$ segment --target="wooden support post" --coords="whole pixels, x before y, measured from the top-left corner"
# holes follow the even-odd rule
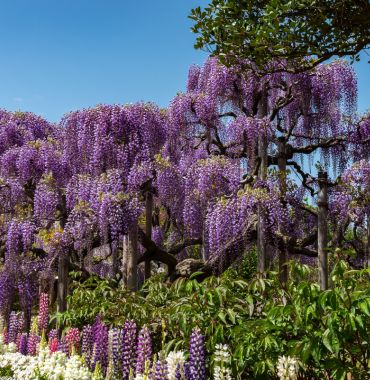
[[[287,187],[286,180],[287,176],[286,169],[286,161],[287,163],[286,154],[286,143],[284,137],[280,137],[278,141],[278,167],[279,171],[280,191],[282,201],[285,205],[285,198]],[[279,251],[279,275],[280,281],[284,286],[288,280],[288,268],[286,264],[287,260],[287,252],[285,247]],[[284,235],[284,231],[280,231],[283,233]]]
[[[368,213],[367,218],[367,234],[366,251],[366,256],[364,266],[366,267],[370,267],[370,213]]]
[[[122,280],[121,280],[124,286],[127,287],[127,266],[129,254],[129,239],[128,235],[124,235],[123,237],[122,246],[122,263],[121,267],[122,275]]]
[[[318,200],[318,256],[319,276],[319,280],[320,286],[322,290],[328,290],[328,259],[327,244],[328,236],[327,238],[328,228],[327,224],[328,204],[328,196],[327,191],[328,177],[326,172],[319,171],[318,176],[319,187]]]
[[[127,288],[133,291],[137,290],[137,256],[138,240],[137,229],[138,227],[136,223],[135,225],[129,227],[128,239],[127,260]]]
[[[112,256],[112,273],[114,278],[116,279],[119,271],[119,264],[118,247],[118,243],[117,241],[113,241],[110,245],[110,248]]]
[[[262,216],[262,211],[259,207],[258,214],[257,237],[257,251],[258,255],[257,270],[260,273],[266,272],[267,252],[265,233],[265,230],[263,225]],[[268,144],[266,136],[261,135],[258,140],[258,158],[260,159],[260,163],[258,175],[258,178],[262,180],[267,180],[268,157],[267,152]],[[263,93],[259,104],[258,113],[258,117],[261,119],[267,115],[267,93]]]
[[[57,308],[58,312],[63,312],[67,310],[67,303],[68,285],[69,263],[69,257],[65,254],[61,254],[58,260],[58,272],[57,295]],[[62,330],[62,325],[58,327]]]
[[[153,203],[153,195],[151,191],[148,191],[146,195],[146,234],[151,240],[152,234],[152,223]],[[145,267],[144,276],[145,280],[149,279],[151,275],[151,262],[152,261],[149,260],[145,261]]]

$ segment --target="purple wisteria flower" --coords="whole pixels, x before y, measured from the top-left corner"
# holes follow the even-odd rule
[[[190,371],[190,380],[206,380],[205,354],[205,350],[204,337],[198,328],[194,328],[192,332],[190,339],[190,363],[189,367]]]

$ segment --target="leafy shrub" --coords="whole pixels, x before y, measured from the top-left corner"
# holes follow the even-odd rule
[[[74,292],[69,296],[69,311],[55,316],[57,320],[72,325],[91,323],[98,314],[108,323],[121,326],[126,319],[134,319],[140,324],[148,324],[153,332],[158,346],[163,338],[166,350],[186,349],[191,331],[197,325],[206,336],[207,351],[212,352],[217,343],[228,343],[232,351],[232,366],[235,378],[268,379],[276,378],[276,363],[279,356],[286,355],[297,358],[301,364],[305,374],[302,378],[323,378],[344,379],[347,373],[352,373],[352,379],[365,379],[369,372],[370,290],[368,283],[370,270],[350,270],[344,261],[336,264],[331,275],[332,289],[322,292],[317,284],[308,280],[311,270],[308,266],[290,263],[291,279],[284,290],[279,284],[277,273],[271,271],[266,278],[255,277],[248,281],[237,277],[235,272],[229,271],[220,277],[211,277],[200,283],[195,279],[180,279],[171,284],[164,282],[162,277],[155,277],[146,282],[140,292],[131,293],[111,282],[94,278],[82,283],[74,282]]]

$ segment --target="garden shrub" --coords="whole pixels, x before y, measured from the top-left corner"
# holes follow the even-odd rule
[[[225,343],[230,346],[232,353],[232,369],[235,377],[241,379],[271,379],[276,377],[276,364],[279,357],[286,355],[298,359],[305,379],[322,378],[344,379],[347,373],[352,373],[352,379],[365,379],[369,374],[370,290],[369,281],[370,269],[351,270],[343,260],[335,265],[331,275],[332,288],[322,292],[317,283],[309,281],[311,270],[308,266],[291,262],[290,267],[291,279],[285,288],[280,285],[277,272],[269,272],[265,278],[255,276],[249,281],[237,276],[235,270],[230,269],[219,277],[210,277],[199,283],[196,278],[178,280],[173,283],[164,282],[161,276],[154,277],[147,281],[138,293],[130,293],[113,282],[93,278],[81,283],[76,280],[73,285],[73,291],[68,300],[69,311],[55,316],[57,321],[76,326],[92,322],[98,314],[110,325],[122,325],[126,319],[135,319],[139,325],[147,324],[153,333],[154,343],[159,347],[163,340],[166,351],[186,349],[192,329],[198,326],[206,338],[206,349],[212,353],[216,344]]]

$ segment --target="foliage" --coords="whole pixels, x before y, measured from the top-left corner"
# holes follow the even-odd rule
[[[266,278],[255,277],[249,281],[239,278],[234,270],[230,269],[220,277],[211,277],[200,283],[194,278],[189,280],[181,279],[172,284],[163,282],[161,278],[151,278],[139,292],[129,296],[125,290],[101,280],[88,280],[89,289],[85,283],[75,285],[75,290],[69,298],[70,310],[58,317],[71,324],[81,323],[85,315],[90,321],[97,312],[107,322],[120,325],[127,318],[138,318],[139,324],[147,324],[153,332],[158,346],[164,337],[166,351],[186,349],[192,329],[197,326],[205,334],[207,351],[211,353],[217,343],[228,343],[232,351],[232,366],[234,374],[242,378],[270,379],[276,377],[276,364],[280,356],[287,355],[298,358],[306,377],[343,379],[346,373],[351,373],[354,380],[366,377],[369,363],[370,291],[368,284],[370,270],[350,270],[346,262],[340,261],[335,266],[331,276],[331,290],[321,291],[318,285],[307,280],[311,271],[306,265],[290,263],[290,271],[292,279],[285,288],[281,287],[276,273],[270,272]]]
[[[205,48],[221,58],[223,62],[234,63],[244,59],[255,62],[261,69],[273,70],[277,68],[270,65],[271,61],[278,60],[288,63],[279,69],[287,68],[293,70],[300,70],[311,67],[334,56],[343,56],[348,55],[355,59],[359,59],[359,52],[370,44],[370,6],[368,0],[314,0],[242,0],[212,0],[209,5],[203,8],[199,7],[192,10],[190,17],[195,23],[192,30],[199,34],[195,46],[197,48]],[[305,59],[310,56],[310,60]]]

